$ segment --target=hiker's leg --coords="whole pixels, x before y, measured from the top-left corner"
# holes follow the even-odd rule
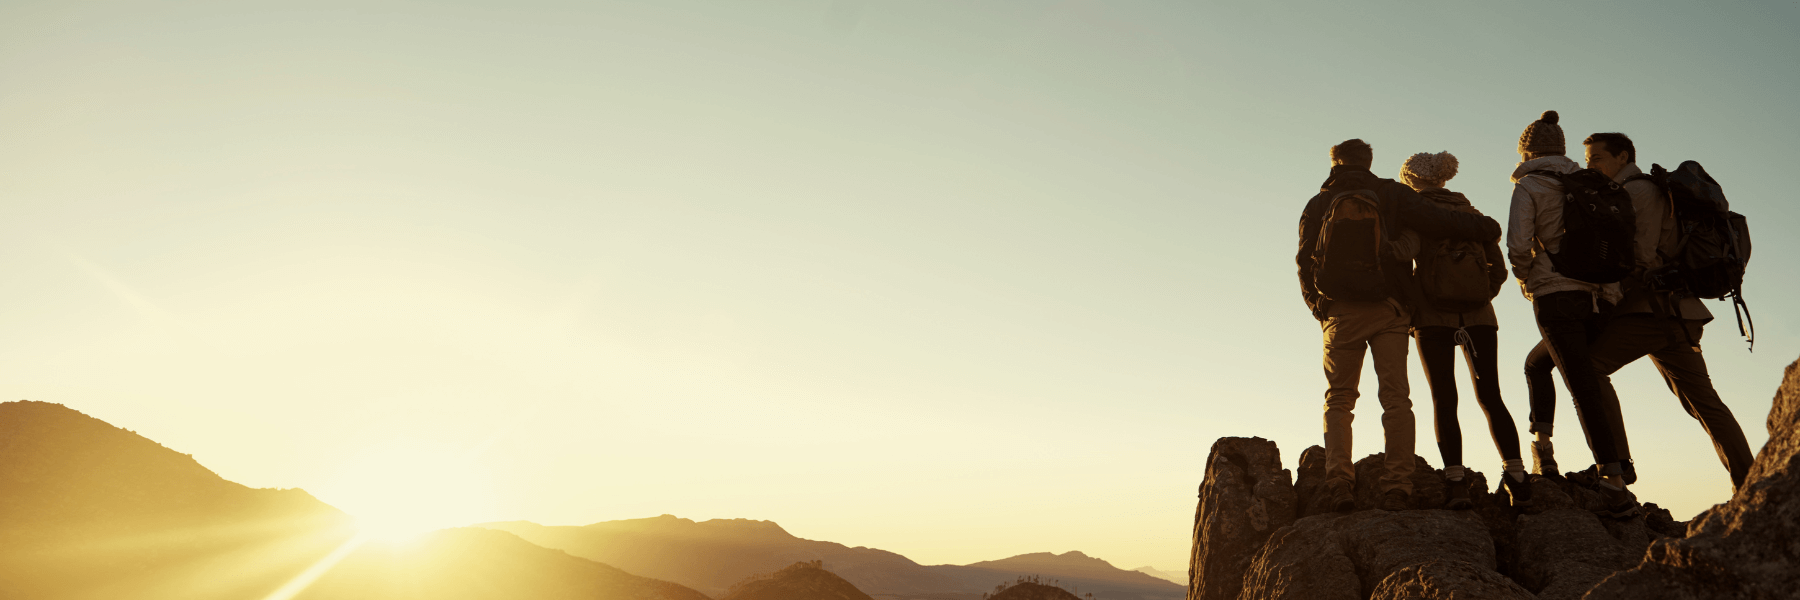
[[[1388,328],[1372,337],[1369,343],[1379,384],[1378,395],[1383,411],[1382,418],[1385,442],[1385,472],[1380,481],[1383,492],[1396,489],[1412,493],[1411,475],[1415,469],[1415,446],[1416,428],[1407,376],[1407,345],[1408,317],[1396,313]]]
[[[1699,421],[1713,442],[1719,458],[1730,474],[1734,488],[1740,487],[1747,476],[1754,458],[1740,424],[1718,395],[1710,379],[1703,353],[1694,352],[1684,344],[1671,344],[1663,350],[1651,355],[1652,361],[1667,380],[1672,382],[1685,410]],[[1701,336],[1703,325],[1700,321],[1689,320],[1683,322],[1697,344]]]
[[[1612,318],[1590,348],[1595,369],[1601,379],[1606,382],[1609,390],[1614,389],[1611,385],[1610,375],[1638,359],[1667,346],[1670,338],[1666,320],[1657,319],[1647,314],[1633,314]],[[1616,456],[1623,461],[1630,461],[1632,456],[1621,407],[1615,394],[1610,397],[1610,403],[1601,405],[1611,412],[1609,419]]]
[[[1367,341],[1366,336],[1359,336],[1356,327],[1359,323],[1350,303],[1335,303],[1331,309],[1331,314],[1323,324],[1324,370],[1328,383],[1324,407],[1324,445],[1326,452],[1326,478],[1355,481],[1354,463],[1351,458],[1353,410],[1359,396],[1358,387]]]
[[[1553,434],[1553,428],[1556,398],[1556,389],[1553,381],[1555,365],[1547,344],[1540,340],[1536,346],[1527,354],[1524,364],[1524,372],[1527,384],[1529,432],[1542,433],[1547,436]]]
[[[1589,332],[1597,319],[1591,294],[1578,291],[1569,291],[1538,296],[1533,303],[1537,323],[1554,362],[1573,398],[1579,419],[1595,459],[1605,475],[1617,474],[1619,467],[1610,419],[1611,411],[1601,408],[1610,389],[1594,368],[1589,350]]]
[[[1431,395],[1435,437],[1444,466],[1462,465],[1462,443],[1457,415],[1458,394],[1454,373],[1454,328],[1440,327],[1417,327],[1413,333],[1418,350],[1421,364]]]
[[[1472,346],[1463,348],[1463,355],[1469,369],[1477,401],[1488,421],[1490,432],[1498,452],[1504,461],[1521,459],[1519,438],[1514,422],[1502,399],[1498,378],[1497,341],[1497,327],[1489,326],[1466,327]]]

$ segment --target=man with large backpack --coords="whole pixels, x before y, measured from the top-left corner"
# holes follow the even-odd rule
[[[1618,402],[1609,381],[1596,370],[1589,345],[1604,328],[1610,310],[1620,297],[1618,282],[1626,277],[1635,266],[1632,248],[1635,221],[1629,194],[1604,174],[1583,168],[1568,158],[1557,112],[1547,111],[1522,132],[1517,149],[1523,159],[1512,174],[1514,185],[1507,236],[1509,261],[1527,299],[1531,301],[1543,341],[1571,393],[1596,463],[1606,499],[1605,516],[1626,517],[1637,513],[1637,503],[1627,490],[1614,438]],[[1532,428],[1542,442],[1549,439],[1548,423],[1539,423],[1534,413]]]
[[[1623,282],[1623,299],[1591,350],[1596,369],[1604,378],[1641,357],[1648,356],[1687,412],[1702,424],[1736,488],[1744,482],[1754,457],[1739,423],[1713,387],[1699,343],[1706,323],[1714,317],[1698,298],[1737,295],[1748,253],[1747,231],[1735,231],[1722,194],[1710,194],[1718,187],[1697,163],[1683,163],[1675,174],[1646,175],[1635,165],[1636,149],[1629,137],[1620,133],[1595,133],[1584,140],[1588,167],[1611,177],[1629,192],[1635,209],[1635,272]],[[1618,419],[1614,419],[1613,437],[1619,457],[1629,466],[1629,445]],[[1696,194],[1683,185],[1683,176],[1710,190]],[[1740,253],[1738,237],[1744,238]]]
[[[1385,468],[1380,480],[1383,510],[1408,509],[1414,465],[1415,427],[1406,374],[1407,344],[1411,311],[1420,296],[1409,265],[1412,252],[1400,247],[1404,227],[1430,237],[1484,241],[1499,239],[1501,229],[1494,219],[1434,206],[1404,184],[1375,176],[1370,170],[1373,149],[1358,138],[1331,147],[1331,176],[1306,206],[1300,219],[1297,261],[1303,299],[1321,325],[1324,336],[1324,369],[1328,382],[1324,419],[1328,505],[1341,512],[1354,508],[1355,469],[1351,457],[1351,425],[1365,350],[1373,356],[1385,438]]]

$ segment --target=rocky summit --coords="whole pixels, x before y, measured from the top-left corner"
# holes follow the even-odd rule
[[[1418,456],[1411,509],[1393,512],[1374,510],[1379,495],[1372,484],[1385,456],[1376,454],[1357,462],[1356,511],[1341,514],[1323,507],[1323,449],[1314,445],[1301,453],[1296,475],[1283,467],[1276,443],[1260,438],[1223,437],[1212,446],[1198,495],[1187,600],[1391,600],[1490,599],[1519,600],[1734,599],[1755,600],[1797,597],[1800,591],[1800,490],[1800,360],[1788,367],[1767,420],[1769,435],[1744,486],[1729,500],[1684,523],[1675,521],[1668,511],[1646,502],[1642,514],[1629,520],[1601,519],[1592,512],[1603,504],[1591,474],[1569,473],[1560,481],[1532,475],[1532,501],[1517,506],[1481,473],[1471,472],[1472,510],[1444,510],[1444,475]]]

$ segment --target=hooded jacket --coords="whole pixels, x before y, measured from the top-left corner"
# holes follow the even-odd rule
[[[1596,299],[1616,303],[1620,300],[1619,284],[1595,284],[1566,277],[1556,271],[1548,254],[1558,252],[1564,232],[1562,211],[1565,200],[1560,182],[1547,176],[1527,174],[1533,171],[1544,170],[1565,174],[1581,170],[1579,165],[1567,157],[1558,155],[1521,162],[1510,177],[1515,184],[1511,202],[1507,235],[1508,254],[1514,275],[1521,283],[1524,296],[1528,299],[1563,291],[1584,291],[1594,294]]]
[[[1309,200],[1300,218],[1298,251],[1296,257],[1303,299],[1316,318],[1323,320],[1330,303],[1317,289],[1313,275],[1318,261],[1314,255],[1331,196],[1327,189],[1367,189],[1375,192],[1378,198],[1382,236],[1391,242],[1398,241],[1404,229],[1413,229],[1423,236],[1491,242],[1499,239],[1501,232],[1499,224],[1491,218],[1437,206],[1404,184],[1376,176],[1365,167],[1339,165],[1333,167],[1320,192]],[[1412,275],[1410,260],[1391,255],[1383,257],[1382,270],[1396,294],[1395,300],[1410,310],[1422,303],[1422,294]]]
[[[1498,326],[1497,318],[1491,302],[1478,309],[1462,313],[1438,311],[1431,307],[1429,302],[1421,302],[1413,316],[1412,327],[1438,326],[1455,328],[1467,326]],[[1490,294],[1497,294],[1508,279],[1507,261],[1499,246],[1498,238],[1481,243],[1487,265]],[[1481,214],[1463,194],[1441,188],[1419,191],[1421,196],[1437,206],[1477,215]],[[1421,245],[1428,245],[1434,240],[1425,238]]]

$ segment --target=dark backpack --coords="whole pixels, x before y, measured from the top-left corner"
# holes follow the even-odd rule
[[[1379,301],[1393,296],[1393,291],[1381,267],[1382,257],[1389,253],[1387,242],[1382,234],[1379,196],[1370,189],[1336,191],[1329,201],[1313,256],[1316,266],[1314,273],[1314,284],[1325,297],[1334,301]]]
[[[1440,312],[1463,313],[1483,308],[1496,294],[1490,283],[1488,258],[1482,244],[1467,240],[1434,239],[1423,240],[1415,271],[1415,277],[1428,304]],[[1458,207],[1455,209],[1478,214],[1472,207]]]
[[[1565,174],[1544,170],[1529,173],[1552,178],[1560,183],[1564,201],[1562,213],[1564,230],[1559,252],[1549,254],[1552,265],[1563,276],[1590,283],[1602,284],[1619,282],[1632,272],[1635,266],[1633,247],[1635,232],[1635,212],[1628,192],[1606,175],[1589,168]]]
[[[1748,318],[1747,305],[1742,298],[1741,288],[1751,250],[1750,237],[1745,216],[1729,211],[1729,205],[1718,183],[1696,161],[1684,161],[1673,172],[1653,163],[1650,178],[1668,197],[1677,228],[1675,249],[1672,253],[1660,254],[1662,265],[1646,275],[1650,287],[1659,291],[1705,299],[1731,299],[1739,321],[1740,333],[1753,342],[1753,322],[1747,331],[1743,322]]]

